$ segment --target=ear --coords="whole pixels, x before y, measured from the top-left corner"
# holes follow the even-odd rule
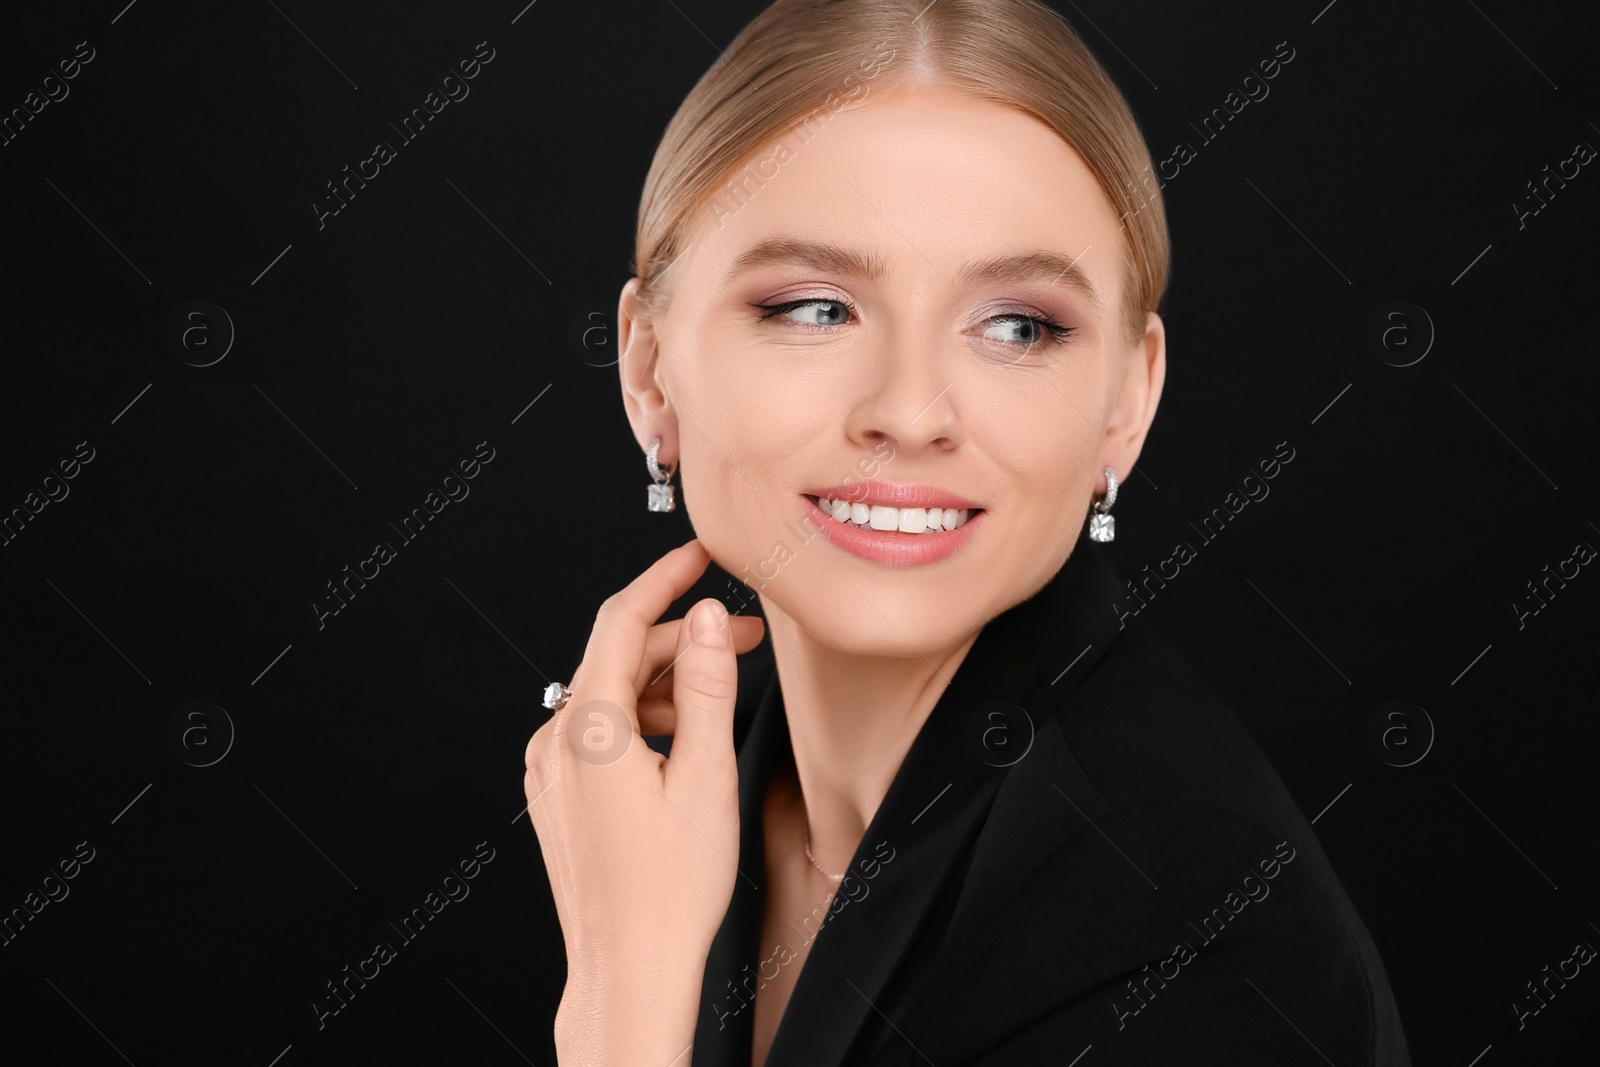
[[[618,309],[618,367],[625,411],[641,449],[646,451],[652,438],[659,436],[662,440],[658,461],[664,466],[674,461],[679,455],[676,419],[669,400],[660,389],[657,379],[659,368],[659,345],[653,322],[642,314],[637,295],[641,280],[633,276],[623,286]]]
[[[1111,466],[1116,470],[1120,481],[1126,482],[1141,451],[1159,403],[1165,378],[1165,324],[1156,312],[1147,312],[1145,333],[1140,340],[1124,352],[1120,366],[1113,369],[1113,382],[1120,380],[1120,389],[1115,397],[1106,428],[1099,467]],[[1105,487],[1097,482],[1097,492],[1103,492]]]

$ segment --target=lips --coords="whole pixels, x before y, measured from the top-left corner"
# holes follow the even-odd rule
[[[968,509],[968,519],[953,529],[926,529],[920,532],[909,532],[902,530],[881,530],[851,521],[839,521],[823,510],[807,495],[799,494],[796,505],[822,539],[846,553],[877,564],[893,568],[914,567],[938,563],[957,555],[979,532],[987,521],[987,512],[980,509]],[[886,511],[892,505],[879,505],[873,512]],[[943,495],[935,499],[958,500],[962,498]],[[905,505],[913,514],[921,505]]]

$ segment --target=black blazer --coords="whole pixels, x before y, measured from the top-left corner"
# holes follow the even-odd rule
[[[1070,559],[1044,589],[986,625],[915,740],[864,836],[845,881],[824,913],[790,918],[790,951],[814,938],[766,1060],[768,1066],[1034,1064],[1272,1064],[1410,1065],[1406,1042],[1385,969],[1368,932],[1279,777],[1231,712],[1146,619],[1121,625],[1113,605],[1126,595],[1101,546],[1081,536]],[[741,818],[740,872],[731,904],[708,955],[692,1059],[694,1067],[750,1064],[754,990],[790,959],[783,947],[757,944],[764,909],[763,802],[771,769],[790,743],[768,639],[741,659],[735,722]]]

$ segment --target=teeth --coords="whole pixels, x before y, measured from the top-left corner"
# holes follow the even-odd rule
[[[918,507],[896,508],[837,499],[820,498],[817,503],[819,508],[837,521],[884,531],[898,531],[908,533],[919,533],[954,530],[965,523],[970,516],[970,509],[922,508]]]

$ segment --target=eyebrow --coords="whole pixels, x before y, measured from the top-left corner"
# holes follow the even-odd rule
[[[724,276],[724,285],[740,274],[759,267],[774,264],[794,264],[832,273],[850,275],[874,281],[884,280],[888,272],[887,263],[877,255],[826,242],[779,236],[761,241],[740,255]],[[1082,294],[1098,309],[1104,311],[1104,304],[1096,286],[1077,262],[1082,256],[1070,258],[1045,249],[1031,252],[1001,255],[969,261],[957,274],[957,282],[1018,282],[1039,280],[1066,285]]]

